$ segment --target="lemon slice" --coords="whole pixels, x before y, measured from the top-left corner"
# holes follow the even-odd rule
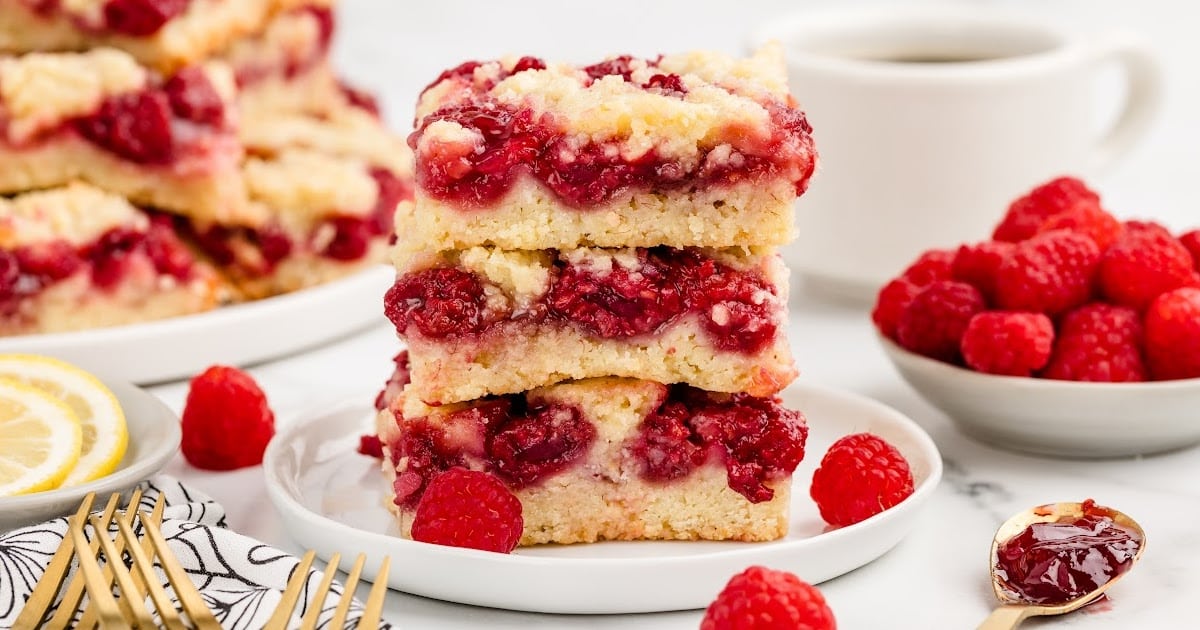
[[[81,424],[69,407],[52,396],[29,385],[7,379],[0,378],[0,497],[32,493],[57,488],[79,461],[82,437]]]
[[[77,485],[111,474],[124,456],[129,441],[124,414],[117,400],[110,390],[91,374],[66,362],[44,356],[20,354],[0,354],[0,378],[11,378],[33,386],[66,403],[79,419],[82,431],[82,445],[78,463],[62,482],[63,487]]]

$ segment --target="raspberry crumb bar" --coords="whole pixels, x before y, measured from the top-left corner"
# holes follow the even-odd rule
[[[213,269],[194,259],[190,251],[179,241],[168,222],[153,220],[121,198],[84,184],[73,184],[63,188],[29,193],[10,199],[0,199],[0,335],[57,332],[117,325],[199,312],[216,307],[222,292]]]
[[[400,199],[412,197],[409,179],[363,161],[300,149],[290,149],[269,157],[250,157],[242,168],[251,200],[269,219],[256,228],[194,222],[181,216],[175,219],[181,230],[230,278],[245,298],[256,299],[318,285],[384,261],[395,208]]]
[[[0,50],[8,52],[61,51],[78,51],[101,47],[114,47],[124,50],[146,65],[168,73],[200,61],[225,48],[236,39],[260,30],[277,0],[0,0]]]
[[[524,522],[522,545],[649,539],[766,541],[786,534],[791,475],[803,456],[808,431],[802,414],[782,408],[777,400],[738,394],[713,394],[685,386],[666,386],[648,381],[606,378],[557,385],[520,394],[431,408],[407,393],[385,403],[376,422],[384,453],[382,468],[395,494],[390,508],[398,515],[403,533],[408,536],[415,507],[431,477],[455,465],[490,472],[507,484],[521,502]]]
[[[198,220],[253,224],[261,219],[248,206],[238,169],[243,153],[236,131],[235,89],[229,69],[219,63],[188,67],[165,79],[138,65],[131,56],[113,49],[99,49],[85,53],[33,53],[17,57],[0,57],[0,194],[64,185],[79,178],[138,203],[188,215]]]
[[[426,403],[445,403],[518,392],[564,380],[603,376],[636,377],[668,383],[680,382],[712,391],[773,395],[795,378],[789,346],[781,330],[786,324],[787,272],[777,255],[743,248],[713,249],[648,248],[505,251],[479,247],[397,260],[398,280],[385,298],[385,310],[412,352],[413,393]]]
[[[807,186],[817,161],[809,124],[788,93],[781,48],[769,45],[749,59],[735,60],[713,53],[666,55],[653,60],[618,56],[590,66],[549,65],[534,57],[488,62],[468,62],[443,73],[420,95],[416,129],[408,140],[416,155],[416,204],[398,215],[399,230],[417,247],[445,250],[485,245],[506,249],[557,249],[662,245],[716,247],[783,244],[793,236],[792,202]]]

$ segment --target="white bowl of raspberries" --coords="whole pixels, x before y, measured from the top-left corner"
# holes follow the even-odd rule
[[[1200,442],[1200,229],[1177,235],[1151,221],[1120,221],[1102,208],[1099,196],[1078,179],[1063,176],[1040,186],[1013,202],[989,240],[952,249],[927,251],[880,291],[872,316],[887,355],[910,385],[973,437],[1005,447],[1041,454],[1077,457],[1129,456],[1178,449]]]

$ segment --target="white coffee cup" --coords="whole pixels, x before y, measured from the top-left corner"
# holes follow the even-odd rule
[[[768,24],[752,36],[752,46],[778,39],[786,50],[791,90],[809,117],[820,158],[810,189],[797,203],[800,237],[783,253],[808,288],[861,301],[873,300],[878,288],[925,249],[987,239],[1010,201],[1040,183],[1060,174],[1093,175],[1122,156],[1145,131],[1159,109],[1161,88],[1160,68],[1146,48],[1129,38],[1081,38],[1033,19],[974,7],[880,7],[802,14]],[[1104,131],[1096,120],[1105,109],[1096,71],[1107,66],[1120,67],[1127,89],[1114,124]]]

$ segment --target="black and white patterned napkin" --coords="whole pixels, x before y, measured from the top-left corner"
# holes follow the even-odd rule
[[[164,495],[165,507],[161,529],[170,547],[224,628],[236,630],[261,628],[271,616],[299,559],[278,549],[225,528],[225,513],[221,506],[208,497],[168,476],[162,475],[143,483],[142,507],[149,512],[159,494]],[[67,518],[60,518],[0,535],[0,628],[11,628],[24,603],[67,532]],[[327,628],[342,590],[341,584],[335,581],[320,616],[319,628]],[[321,572],[312,570],[295,616],[296,623],[307,610],[311,595],[321,579]],[[361,614],[361,602],[354,600],[346,626],[353,628]],[[164,587],[169,584],[159,571]],[[384,622],[382,628],[392,627]]]

